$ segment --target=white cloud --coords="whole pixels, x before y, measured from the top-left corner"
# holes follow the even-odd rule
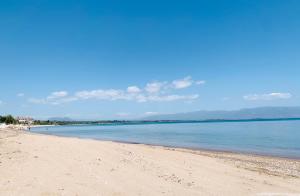
[[[175,94],[167,95],[150,95],[136,94],[138,95],[127,94],[122,91],[118,90],[111,90],[113,89],[105,91],[106,90],[104,90],[82,91],[78,92],[73,96],[56,99],[41,99],[31,98],[28,100],[30,103],[39,104],[46,104],[59,105],[59,104],[71,102],[79,100],[97,99],[102,100],[107,100],[111,101],[120,100],[134,101],[142,103],[145,102],[167,102],[183,100],[185,101],[194,100],[199,98],[199,94],[187,95],[179,95]]]
[[[148,83],[145,88],[145,90],[149,93],[156,93],[160,92],[160,90],[168,83],[164,82],[151,82],[153,83]]]
[[[113,89],[106,90],[98,89],[100,90],[85,91],[81,91],[76,93],[75,96],[76,97],[80,99],[90,99],[92,98],[106,100],[115,100],[126,99],[126,100],[130,99],[130,96],[129,96],[121,90],[117,90]]]
[[[130,93],[140,93],[141,91],[141,89],[139,87],[135,86],[130,86],[127,88],[127,92]]]
[[[196,81],[195,84],[197,85],[201,85],[206,84],[206,81],[204,80],[198,80],[200,81]]]
[[[26,95],[23,93],[18,93],[17,96],[20,97],[24,97]]]
[[[64,91],[56,91],[58,92],[53,92],[48,96],[45,98],[40,99],[34,98],[32,98],[28,99],[28,102],[36,104],[45,104],[60,105],[58,104],[74,101],[78,99],[75,97],[66,97],[68,96],[68,92]]]
[[[1,106],[4,102],[0,100],[0,104]]]
[[[138,95],[135,97],[137,101],[137,102],[144,103],[142,102],[147,102],[147,97],[145,95],[139,94],[141,95]]]
[[[186,88],[192,85],[193,83],[193,81],[191,77],[189,76],[186,77],[182,79],[176,80],[175,79],[172,83],[173,87],[176,89],[181,89]]]
[[[191,76],[188,76],[182,79],[176,80],[175,79],[172,83],[172,87],[176,89],[180,89],[187,88],[193,85],[193,84],[198,85],[202,85],[206,83],[206,81],[202,80],[194,81]]]
[[[186,100],[193,100],[198,98],[200,96],[196,94],[194,95],[174,95],[158,96],[148,96],[147,99],[148,101],[161,102],[169,101]]]
[[[115,90],[112,89],[108,90],[102,90],[84,91],[78,92],[75,94],[76,98],[81,99],[92,99],[111,100],[111,101],[118,100],[126,100],[130,101],[131,100],[139,102],[146,102],[150,101],[155,102],[169,101],[184,100],[192,100],[196,99],[200,96],[198,95],[178,95],[174,94],[170,95],[151,95],[137,94],[125,93],[124,91],[120,90]]]
[[[284,99],[288,99],[292,97],[293,96],[289,93],[282,93],[274,92],[276,93],[262,94],[255,94],[245,95],[243,98],[246,100],[251,101],[266,100],[266,101],[269,100]]]
[[[68,95],[68,92],[64,91],[59,91],[51,93],[51,95],[46,98],[50,99],[54,99],[58,98],[65,97]]]
[[[31,98],[27,100],[31,103],[38,104],[48,104],[57,105],[76,101],[81,100],[86,100],[93,99],[114,101],[116,100],[135,101],[140,103],[147,102],[163,102],[176,101],[180,100],[187,101],[198,99],[199,95],[197,94],[185,95],[173,94],[169,91],[174,91],[177,89],[185,88],[195,83],[189,75],[183,79],[179,80],[174,80],[171,84],[167,82],[152,82],[146,84],[145,91],[141,90],[138,86],[129,86],[126,90],[118,89],[107,89],[85,90],[76,92],[70,95],[67,91],[61,91],[53,92],[45,98]]]

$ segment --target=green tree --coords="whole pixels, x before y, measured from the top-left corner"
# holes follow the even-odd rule
[[[7,116],[2,116],[0,117],[0,121],[1,123],[10,124],[16,124],[17,122],[17,121],[13,116],[9,115]]]
[[[4,123],[5,121],[5,117],[4,116],[0,116],[0,123]]]

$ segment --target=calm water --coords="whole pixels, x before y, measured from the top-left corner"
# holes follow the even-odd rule
[[[258,154],[272,155],[285,157],[300,158],[300,121],[273,121],[271,122],[246,122],[202,123],[186,123],[164,124],[151,124],[129,125],[92,125],[70,126],[45,127],[35,128],[31,131],[36,132],[61,136],[65,136],[106,140],[129,142],[149,144],[169,146],[205,149],[218,150],[253,153]]]

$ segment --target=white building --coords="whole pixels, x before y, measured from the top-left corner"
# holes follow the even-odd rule
[[[16,120],[21,124],[23,124],[30,125],[34,123],[34,119],[30,117],[16,117]]]

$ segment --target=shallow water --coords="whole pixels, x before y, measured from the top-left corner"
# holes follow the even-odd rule
[[[202,149],[241,152],[295,158],[300,158],[300,120],[289,121],[239,122],[225,122],[203,123],[167,123],[128,125],[90,125],[68,126],[44,127],[40,127],[32,129],[33,132],[65,136],[96,139],[128,142],[168,146],[179,147]]]

